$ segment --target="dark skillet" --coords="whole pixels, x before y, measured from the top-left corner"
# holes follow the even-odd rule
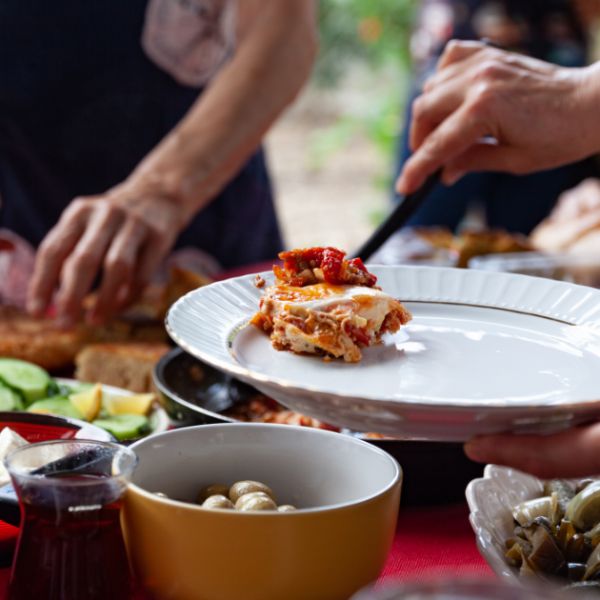
[[[253,388],[203,363],[177,347],[164,356],[157,365],[154,372],[154,382],[162,397],[167,411],[171,417],[185,425],[236,421],[223,413],[237,404],[246,401],[258,392]],[[421,442],[380,439],[370,439],[359,434],[354,434],[390,453],[398,460],[404,471],[404,480],[402,496],[404,505],[431,505],[463,501],[465,487],[470,480],[482,475],[482,466],[469,461],[464,454],[460,443]]]

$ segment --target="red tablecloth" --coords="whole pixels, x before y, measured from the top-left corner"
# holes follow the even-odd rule
[[[401,510],[397,531],[391,552],[379,581],[387,583],[393,581],[430,581],[435,578],[453,578],[494,577],[493,573],[478,553],[471,528],[468,522],[468,511],[466,505],[461,505],[430,508],[406,508]],[[10,569],[0,569],[0,600],[6,598],[6,590]],[[9,543],[6,538],[15,534],[16,529],[9,526],[0,524],[0,545]],[[135,600],[143,600],[141,596]]]

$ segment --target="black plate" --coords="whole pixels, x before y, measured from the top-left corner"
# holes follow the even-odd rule
[[[236,421],[222,413],[259,393],[253,388],[209,366],[176,347],[164,356],[157,365],[154,372],[154,382],[160,393],[169,416],[184,425],[231,422]],[[371,439],[361,434],[354,434],[383,449],[395,457],[403,468],[404,476],[402,499],[403,505],[432,505],[463,501],[465,488],[470,479],[482,476],[483,466],[466,459],[460,443],[423,442],[382,439]]]

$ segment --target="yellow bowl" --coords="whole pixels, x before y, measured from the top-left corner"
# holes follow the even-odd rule
[[[180,429],[143,439],[132,446],[140,460],[125,498],[124,525],[132,566],[145,588],[160,600],[345,600],[379,575],[393,541],[399,504],[402,470],[391,456],[372,445],[345,435],[307,428],[259,424],[216,424]],[[285,513],[208,510],[191,503],[202,487],[214,483],[230,483],[247,479],[262,481],[272,488],[279,504],[294,504],[300,510]],[[178,501],[156,496],[159,491]]]

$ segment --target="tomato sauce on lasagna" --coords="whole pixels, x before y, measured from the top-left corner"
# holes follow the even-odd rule
[[[382,334],[396,332],[411,319],[410,312],[397,300],[386,294],[376,285],[378,279],[369,272],[359,258],[346,260],[344,251],[329,247],[317,247],[306,249],[297,249],[280,253],[279,257],[283,262],[282,266],[274,266],[275,284],[266,288],[259,305],[259,310],[251,320],[252,324],[268,334],[275,348],[301,354],[315,354],[328,358],[341,358],[348,363],[361,361],[361,349],[381,343]]]

